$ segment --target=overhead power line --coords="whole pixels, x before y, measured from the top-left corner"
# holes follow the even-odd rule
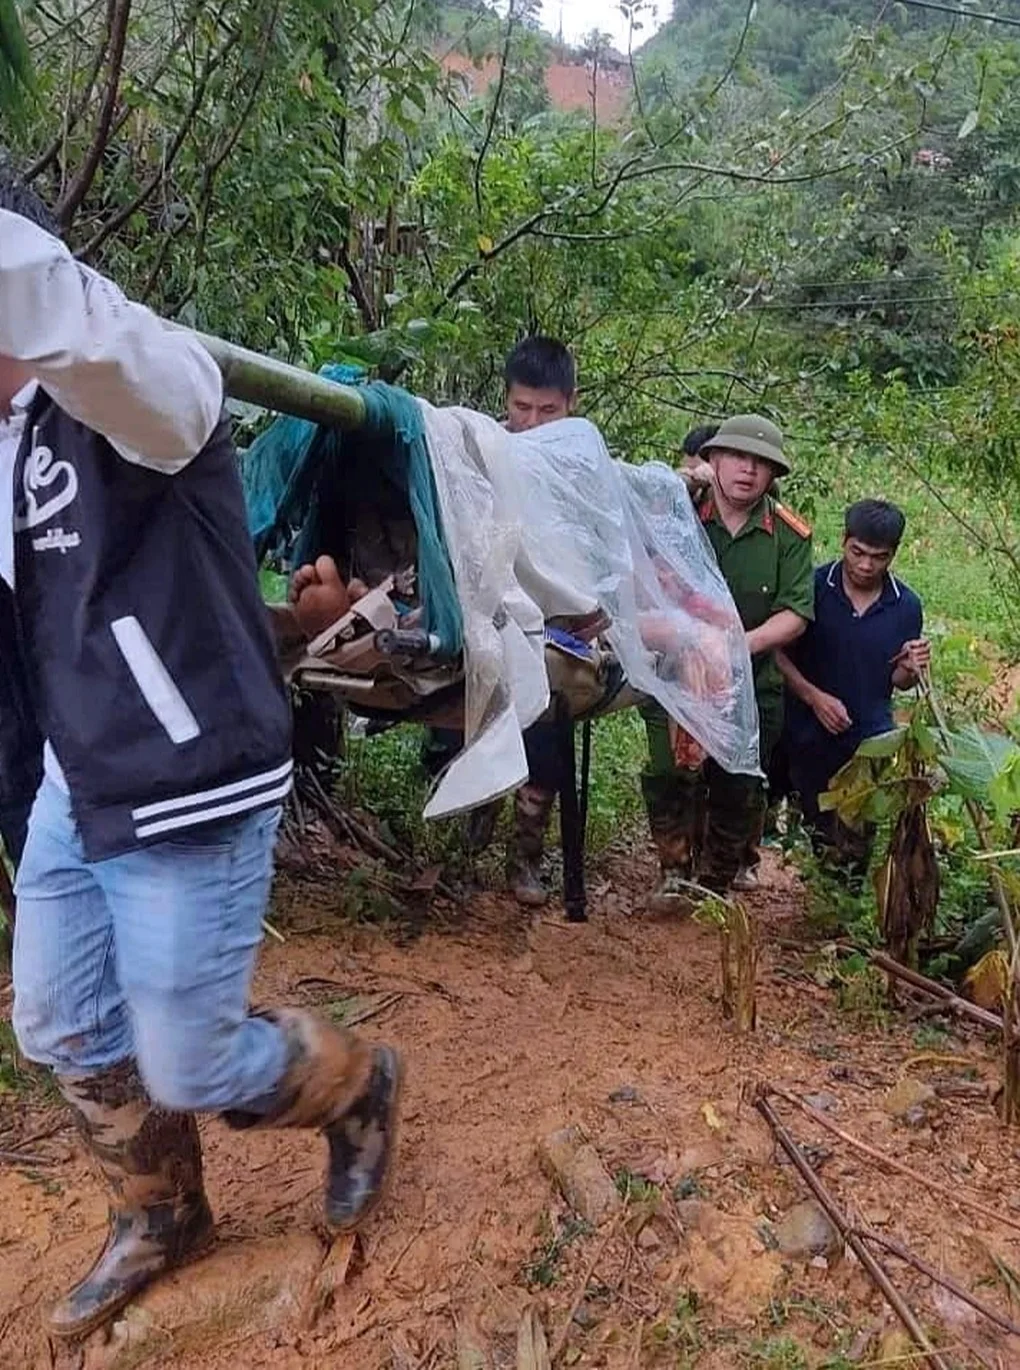
[[[975,19],[1020,29],[1020,19],[979,11],[967,9],[939,2],[939,0],[899,0],[906,6],[948,14],[960,18]]]

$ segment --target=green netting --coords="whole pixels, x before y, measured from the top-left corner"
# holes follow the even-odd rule
[[[342,546],[360,512],[399,508],[410,511],[416,531],[418,590],[424,613],[423,627],[439,639],[445,652],[456,653],[463,647],[461,611],[442,528],[435,485],[420,410],[413,397],[399,389],[376,381],[362,387],[366,410],[364,426],[352,433],[289,417],[279,418],[250,448],[243,459],[242,474],[250,528],[259,562],[270,556],[297,566]],[[349,385],[361,377],[357,369],[346,365],[328,365],[320,372],[328,379]]]

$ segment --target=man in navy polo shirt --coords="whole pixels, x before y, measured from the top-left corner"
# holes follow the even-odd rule
[[[842,558],[817,568],[815,575],[815,617],[799,640],[777,658],[787,686],[786,742],[789,750],[791,788],[800,795],[804,819],[818,847],[833,849],[838,860],[860,874],[866,869],[873,834],[852,832],[833,814],[819,811],[818,798],[863,740],[893,728],[892,698],[894,690],[912,688],[930,665],[930,646],[922,636],[922,603],[914,592],[891,574],[890,568],[903,534],[906,519],[900,509],[888,502],[871,499],[858,502],[846,510]]]

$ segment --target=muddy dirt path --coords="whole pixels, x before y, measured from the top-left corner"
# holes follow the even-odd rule
[[[562,1366],[738,1368],[842,1367],[902,1355],[884,1307],[856,1262],[835,1252],[791,1258],[774,1248],[783,1217],[805,1194],[741,1091],[767,1077],[813,1099],[839,1125],[953,1187],[977,1194],[1015,1226],[988,1220],[878,1168],[786,1107],[783,1111],[834,1192],[874,1227],[907,1242],[1008,1313],[1006,1266],[1020,1270],[1019,1145],[1002,1134],[976,1085],[996,1079],[994,1050],[978,1031],[851,1011],[811,975],[818,939],[803,925],[801,896],[794,876],[770,862],[764,888],[748,900],[762,931],[759,1032],[737,1039],[721,1019],[716,934],[693,923],[652,921],[640,911],[654,869],[640,855],[612,865],[613,879],[596,888],[589,926],[567,926],[554,910],[531,919],[500,895],[486,894],[406,946],[383,931],[338,924],[325,896],[288,888],[279,895],[286,945],[268,943],[257,983],[258,999],[332,1005],[334,1011],[377,1012],[358,1030],[399,1044],[408,1063],[400,1157],[392,1190],[355,1250],[340,1242],[329,1253],[315,1232],[320,1154],[318,1139],[300,1134],[234,1135],[213,1119],[203,1123],[209,1190],[221,1224],[215,1250],[128,1310],[109,1333],[75,1349],[51,1348],[38,1330],[40,1310],[88,1261],[102,1238],[105,1209],[68,1127],[30,1145],[40,1164],[0,1164],[0,1367],[95,1370],[353,1367],[363,1370],[515,1365],[521,1316],[533,1307]],[[609,1233],[589,1231],[569,1210],[538,1163],[540,1139],[568,1123],[582,1126],[629,1201]],[[1020,1345],[893,1260],[896,1281],[962,1365],[1020,1366]],[[5,1097],[0,1146],[8,1150],[63,1121],[54,1105]],[[887,1092],[903,1080],[926,1081],[945,1092],[898,1100]]]

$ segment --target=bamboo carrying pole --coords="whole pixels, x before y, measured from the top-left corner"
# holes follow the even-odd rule
[[[366,410],[364,398],[355,387],[342,385],[275,359],[266,357],[210,335],[195,333],[222,371],[225,393],[232,398],[314,422],[352,430],[364,424]]]

